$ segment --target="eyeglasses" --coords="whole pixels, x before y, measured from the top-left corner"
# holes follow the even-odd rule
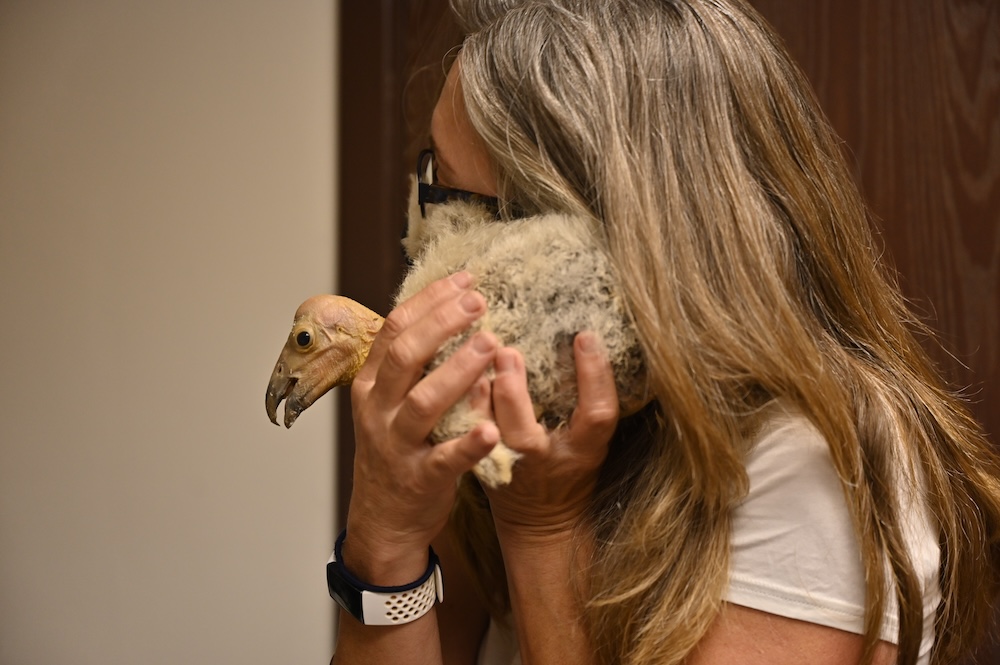
[[[500,218],[498,198],[464,190],[445,187],[434,183],[435,176],[434,153],[432,149],[425,149],[419,153],[416,172],[418,185],[418,200],[422,217],[426,217],[426,204],[440,204],[455,200],[460,200],[484,206],[496,217]]]

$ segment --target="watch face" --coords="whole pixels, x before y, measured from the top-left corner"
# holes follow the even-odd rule
[[[327,564],[327,578],[329,593],[338,603],[354,617],[363,622],[362,596],[360,591],[350,586],[349,583],[338,574],[337,565],[334,561]]]

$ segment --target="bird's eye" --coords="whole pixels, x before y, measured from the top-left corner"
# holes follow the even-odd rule
[[[312,340],[311,336],[309,332],[304,330],[299,332],[296,336],[296,342],[301,348],[305,348],[310,345]]]

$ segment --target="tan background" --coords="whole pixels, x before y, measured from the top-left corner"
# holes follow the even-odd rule
[[[332,399],[305,414],[290,433],[269,424],[263,409],[264,388],[296,305],[309,294],[333,290],[336,21],[335,3],[325,0],[173,0],[169,2],[0,0],[0,406],[0,664],[321,663],[330,659],[332,606],[324,587],[323,569],[333,539]]]

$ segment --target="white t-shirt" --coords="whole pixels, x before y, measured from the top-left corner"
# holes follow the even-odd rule
[[[846,501],[824,439],[807,418],[792,411],[780,411],[768,422],[747,459],[749,494],[734,511],[730,582],[724,601],[781,616],[862,634],[865,603],[864,577],[860,551]],[[899,500],[905,516],[904,529],[916,573],[923,588],[924,629],[918,665],[928,665],[934,638],[933,625],[940,594],[938,584],[939,548],[936,528],[923,500],[922,480],[911,477],[908,465],[900,464]],[[516,638],[511,627],[492,621],[480,649],[478,665],[520,665]],[[898,627],[897,606],[893,598],[884,615],[881,639],[896,643]]]

